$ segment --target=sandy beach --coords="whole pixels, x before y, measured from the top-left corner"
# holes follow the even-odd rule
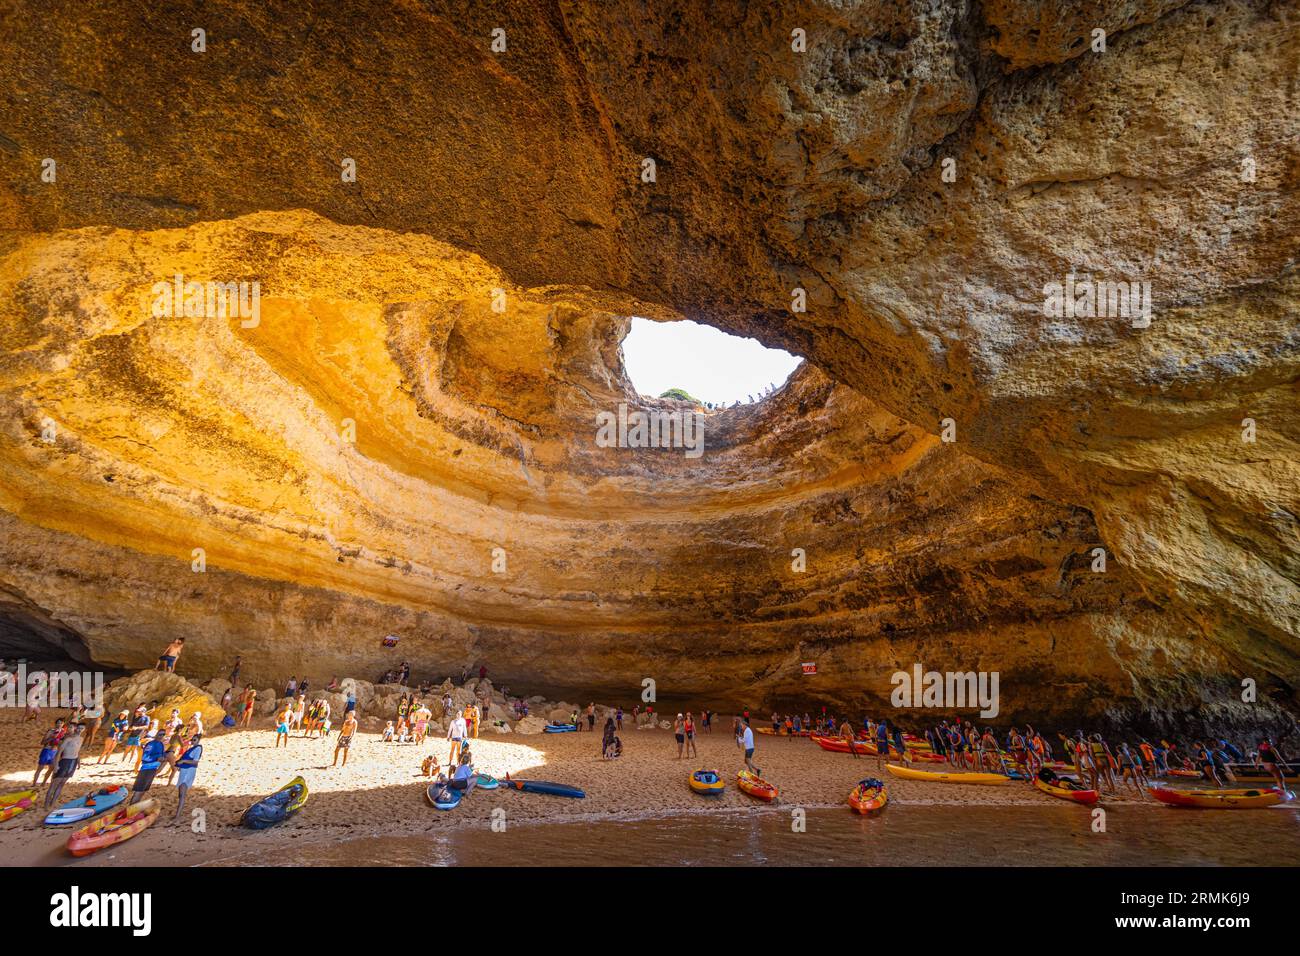
[[[210,735],[187,812],[202,811],[202,833],[194,819],[172,824],[177,792],[160,778],[149,795],[162,799],[163,816],[149,831],[123,845],[78,861],[63,849],[69,830],[42,827],[37,809],[0,825],[0,861],[7,865],[198,865],[264,848],[267,865],[292,861],[297,845],[362,837],[425,834],[461,827],[491,827],[493,809],[503,808],[507,825],[583,820],[596,821],[687,813],[789,813],[791,808],[845,807],[846,793],[861,777],[879,775],[888,782],[892,803],[1003,806],[1060,803],[1019,781],[996,787],[954,785],[896,779],[876,771],[876,759],[824,752],[809,740],[758,736],[756,762],[782,792],[773,807],[760,804],[733,786],[742,759],[729,732],[731,718],[719,718],[717,730],[698,739],[699,758],[678,758],[671,731],[625,729],[623,758],[601,761],[598,733],[485,736],[472,744],[477,769],[495,775],[555,781],[583,788],[588,797],[577,800],[507,791],[477,791],[452,812],[440,812],[426,804],[420,762],[430,751],[445,761],[449,745],[440,738],[424,745],[384,743],[379,734],[359,732],[346,767],[331,768],[336,736],[327,740],[293,737],[288,748],[275,749],[272,718],[260,718],[249,728]],[[20,710],[0,712],[0,791],[29,787],[42,733],[55,715],[24,723]],[[258,833],[237,826],[244,808],[301,774],[312,792],[307,808],[284,824]],[[133,782],[134,771],[115,753],[105,765],[96,764],[101,747],[98,742],[63,794],[69,800],[102,785]],[[687,787],[688,772],[703,766],[721,771],[729,785],[721,799],[698,796]],[[1138,802],[1131,796],[1106,799],[1107,805]]]

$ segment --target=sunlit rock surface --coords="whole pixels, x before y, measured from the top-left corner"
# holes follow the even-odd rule
[[[0,199],[4,424],[0,431],[0,607],[7,635],[34,628],[124,667],[147,664],[173,634],[191,638],[183,663],[219,672],[236,651],[271,677],[311,668],[375,676],[391,657],[448,672],[481,657],[512,682],[630,696],[651,676],[662,694],[732,704],[824,699],[841,707],[880,702],[896,665],[1000,669],[1005,714],[1222,713],[1250,719],[1240,682],[1293,709],[1300,680],[1300,445],[1296,271],[1300,124],[1294,102],[1300,19],[1286,3],[1118,3],[1052,4],[375,4],[335,11],[225,4],[133,12],[111,3],[7,10],[0,36]],[[637,399],[622,375],[618,346],[630,314],[702,320],[797,351],[813,364],[769,402],[709,417],[703,458],[596,447],[593,415]],[[261,324],[151,316],[151,285],[181,272],[190,281],[260,281]],[[1044,286],[1071,275],[1151,285],[1153,321],[1044,315]],[[207,29],[207,53],[189,51],[194,26]],[[1109,554],[1105,575],[1090,572],[1093,547]],[[496,26],[507,29],[507,53],[489,51]],[[808,311],[790,311],[793,288],[807,290]],[[357,183],[340,181],[343,159],[357,160]],[[944,418],[956,423],[955,445],[937,439]],[[57,159],[57,182],[40,179],[45,157]]]

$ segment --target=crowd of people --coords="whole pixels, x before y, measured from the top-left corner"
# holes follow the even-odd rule
[[[1139,735],[1132,741],[1109,739],[1100,733],[1058,733],[1056,744],[1031,726],[1009,728],[1000,738],[993,728],[954,718],[923,728],[924,747],[958,770],[1013,774],[1026,778],[1040,774],[1054,762],[1073,769],[1077,782],[1100,792],[1116,793],[1129,788],[1142,797],[1153,781],[1172,775],[1199,775],[1205,782],[1224,787],[1237,782],[1236,773],[1248,766],[1271,776],[1277,787],[1285,789],[1286,760],[1274,740],[1258,735],[1255,747],[1248,751],[1223,738],[1194,740],[1187,744]],[[772,734],[792,736],[814,734],[868,742],[879,764],[892,757],[905,760],[910,746],[902,728],[885,717],[878,721],[864,715],[856,733],[851,722],[823,712],[819,714],[771,714]],[[741,719],[749,722],[748,710]]]
[[[134,803],[146,796],[163,768],[167,771],[166,784],[175,783],[178,789],[178,805],[174,819],[179,820],[194,782],[203,751],[202,742],[205,730],[201,713],[196,710],[186,722],[177,708],[163,721],[149,715],[159,703],[155,700],[148,705],[139,702],[132,710],[121,709],[107,727],[103,727],[103,708],[98,702],[75,705],[66,718],[58,718],[41,739],[33,787],[48,786],[43,805],[48,809],[57,803],[65,787],[81,766],[83,749],[93,746],[101,729],[105,730],[103,748],[96,764],[107,764],[116,753],[119,763],[126,764],[136,773],[128,803]]]
[[[1127,740],[1081,731],[1046,735],[1027,724],[1000,732],[964,719],[941,719],[912,736],[888,718],[863,717],[857,726],[822,709],[821,714],[771,713],[771,734],[789,736],[818,734],[865,744],[862,755],[875,755],[878,765],[888,759],[910,759],[915,750],[929,751],[932,760],[960,770],[1000,773],[1028,779],[1036,775],[1107,793],[1130,789],[1141,797],[1153,782],[1169,776],[1198,776],[1217,787],[1235,784],[1239,773],[1269,777],[1284,790],[1289,764],[1274,740],[1258,735],[1254,747],[1242,748],[1225,738],[1192,740],[1188,743],[1137,735]],[[82,763],[82,754],[104,735],[98,765],[115,761],[134,772],[131,803],[143,798],[162,771],[179,789],[178,820],[202,759],[203,717],[197,709],[186,721],[176,708],[162,721],[155,716],[159,702],[139,703],[107,719],[102,701],[74,702],[68,716],[58,718],[42,736],[32,787],[46,786],[45,807],[53,806]],[[435,718],[447,721],[448,758],[445,764],[430,753],[422,762],[423,773],[456,788],[473,789],[475,777],[469,746],[490,718],[492,699],[484,695],[458,707],[448,691],[437,697],[427,681],[415,690],[404,690],[398,701],[396,719],[387,721],[381,736],[385,743],[425,745]],[[311,679],[290,677],[274,720],[275,747],[288,747],[291,737],[330,739],[336,716],[325,694],[311,695]],[[258,693],[248,682],[241,687],[242,658],[235,658],[221,702],[227,726],[251,727]],[[678,759],[698,757],[697,735],[711,732],[715,715],[705,708],[697,719],[693,711],[678,712],[672,723]],[[359,725],[355,692],[347,691],[332,764],[344,766]],[[624,709],[620,706],[607,713],[601,737],[600,758],[610,761],[623,755]],[[733,733],[747,769],[761,776],[753,761],[756,743],[748,709],[734,720]],[[575,730],[595,732],[597,716],[594,702],[569,714]],[[160,657],[157,667],[172,672],[185,643],[177,638]],[[637,727],[658,727],[654,706],[635,706],[631,713]],[[28,695],[25,720],[40,718],[40,698]],[[506,698],[515,718],[529,714],[526,700]],[[405,661],[388,676],[406,682],[411,670]],[[335,676],[323,690],[337,692],[341,684]],[[479,666],[479,678],[486,678],[486,666]]]

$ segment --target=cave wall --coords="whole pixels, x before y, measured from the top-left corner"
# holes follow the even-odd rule
[[[825,646],[882,667],[908,619],[927,640],[969,634],[972,613],[1045,640],[1065,587],[1080,654],[1051,650],[1041,673],[1077,677],[1072,702],[1103,692],[1142,708],[1163,694],[1187,707],[1220,700],[1246,675],[1294,708],[1300,628],[1300,427],[1297,423],[1297,10],[1283,2],[915,3],[894,4],[366,3],[324,13],[312,5],[57,3],[0,10],[0,252],[4,253],[5,581],[118,663],[147,660],[192,583],[186,556],[202,536],[216,574],[269,583],[262,599],[200,620],[277,609],[305,589],[437,618],[418,627],[506,647],[583,622],[564,655],[600,657],[600,627],[683,640],[681,573],[733,627],[697,644],[752,662],[756,688],[792,694],[780,672],[796,642],[832,632],[836,613],[855,619]],[[787,394],[840,386],[829,405],[766,405],[715,425],[733,450],[701,463],[622,461],[572,439],[593,404],[632,398],[616,357],[624,315],[693,318],[793,349],[815,365]],[[259,279],[268,290],[262,331],[151,320],[147,287],[180,269],[192,278]],[[1044,317],[1043,286],[1071,273],[1152,283],[1153,324]],[[111,580],[77,588],[38,569],[101,560],[118,575],[142,558],[177,562],[175,578],[147,602],[94,616]],[[848,584],[807,584],[765,600],[756,573],[794,530],[825,526],[819,545]],[[997,585],[975,557],[1001,526],[976,510],[986,479],[1003,490],[991,513],[1024,519],[997,567],[1041,565],[1035,587]],[[860,446],[831,441],[850,396],[918,452],[904,466],[890,443],[856,472]],[[891,482],[960,455],[960,510],[931,522],[922,485],[880,497]],[[884,503],[937,540],[914,568],[891,557],[869,520]],[[457,551],[523,541],[512,598]],[[1105,587],[1061,585],[1060,563],[1101,543],[1112,556]],[[354,653],[344,612],[337,625],[283,625],[296,643],[316,627],[343,667]],[[863,568],[948,594],[907,609]],[[627,556],[588,545],[630,523],[643,531]],[[510,291],[509,323],[489,310],[491,288]],[[45,416],[63,425],[53,450],[37,439]],[[356,446],[339,451],[341,418],[359,422]],[[76,538],[115,550],[72,561]],[[958,426],[956,447],[934,441],[944,417]],[[771,622],[799,604],[810,629]],[[617,578],[565,556],[601,554]],[[490,30],[507,29],[508,53],[490,53]],[[1061,522],[1072,530],[1044,553],[1043,535]],[[358,160],[358,182],[339,180],[344,157]],[[207,29],[207,52],[189,50],[194,26]],[[58,159],[57,182],[40,179],[42,158]],[[792,288],[807,290],[808,311],[790,311]],[[293,652],[267,641],[268,669]],[[230,625],[232,641],[275,628]],[[533,655],[520,671],[556,679]],[[639,179],[644,157],[656,159],[656,182]],[[1107,30],[1106,52],[1090,49],[1093,28]],[[791,51],[793,28],[806,31],[807,52]],[[1241,441],[1243,418],[1256,422],[1256,442]]]

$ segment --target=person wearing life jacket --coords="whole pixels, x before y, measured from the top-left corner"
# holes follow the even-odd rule
[[[173,756],[171,761],[178,777],[177,782],[178,804],[174,821],[179,822],[184,808],[187,796],[194,782],[202,755],[201,735],[195,735],[183,742],[178,756]]]

